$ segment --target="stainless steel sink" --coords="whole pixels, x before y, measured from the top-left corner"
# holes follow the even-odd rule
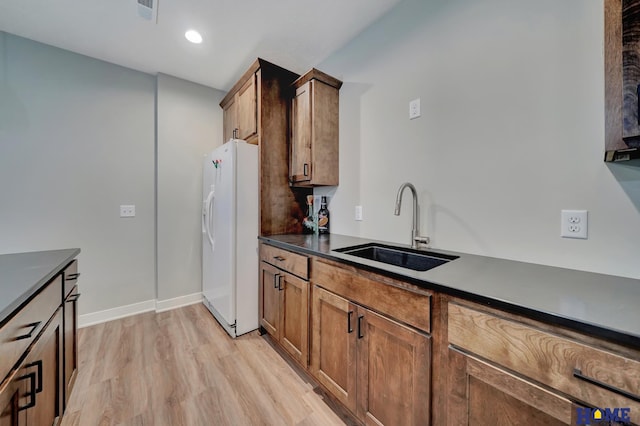
[[[410,269],[418,271],[426,271],[458,258],[458,256],[453,256],[427,251],[422,251],[400,247],[389,246],[376,243],[367,244],[336,249],[335,251],[349,255]]]

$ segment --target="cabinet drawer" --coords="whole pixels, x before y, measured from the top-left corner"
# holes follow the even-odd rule
[[[62,302],[62,276],[58,275],[9,321],[0,330],[0,383],[4,380],[28,347],[34,340]]]
[[[63,271],[64,286],[64,290],[62,298],[65,299],[73,289],[77,283],[79,275],[78,270],[78,262],[75,258]]]
[[[640,419],[640,353],[638,359],[633,359],[597,348],[574,340],[552,334],[522,323],[453,303],[448,304],[448,339],[451,344],[468,351],[571,396],[580,402],[602,408],[631,407],[632,422],[637,423]]]
[[[430,317],[431,295],[410,291],[357,275],[346,270],[320,261],[314,261],[312,282],[347,299],[363,305],[375,311],[382,313],[426,332],[430,332]]]
[[[276,267],[289,272],[303,279],[307,280],[309,276],[309,257],[271,246],[263,244],[261,246],[261,260],[262,260]]]

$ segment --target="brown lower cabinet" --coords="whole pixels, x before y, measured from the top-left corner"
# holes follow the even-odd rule
[[[75,285],[64,301],[63,309],[64,317],[64,407],[66,408],[70,395],[74,385],[78,367],[77,344],[78,301],[79,295],[77,285]]]
[[[0,417],[0,425],[5,426],[42,425],[57,425],[63,412],[62,400],[63,394],[63,386],[61,378],[61,362],[63,355],[63,342],[62,309],[59,308],[49,322],[29,352],[25,360],[17,370],[5,388],[0,391],[0,401],[3,407]]]
[[[493,365],[454,349],[449,349],[450,366],[454,372],[453,389],[450,398],[452,409],[449,410],[450,424],[467,425],[494,425],[498,426],[527,425],[543,425],[556,426],[577,424],[577,409],[581,406],[558,394],[545,389],[502,368]]]
[[[304,366],[308,366],[308,326],[309,282],[299,278],[272,265],[263,261],[260,268],[260,300],[259,304],[260,325],[297,361]]]
[[[366,424],[379,425],[428,425],[430,421],[430,337],[317,286],[313,286],[312,309],[313,314],[311,372],[326,389]]]
[[[606,417],[613,417],[608,424],[623,424],[623,417],[629,417],[627,423],[638,424],[640,409],[640,359],[637,351],[613,347],[601,341],[541,324],[464,301],[448,303],[448,358],[450,393],[448,412],[450,424],[471,425],[493,424],[498,425],[536,424],[555,425],[589,424]],[[605,410],[595,416],[595,409]]]

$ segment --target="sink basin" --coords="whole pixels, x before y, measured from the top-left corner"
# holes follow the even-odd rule
[[[335,251],[346,254],[401,267],[419,271],[426,271],[458,258],[459,257],[426,251],[422,251],[399,247],[390,246],[374,243],[368,244],[336,249]]]

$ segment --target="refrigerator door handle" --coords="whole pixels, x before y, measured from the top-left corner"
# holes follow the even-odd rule
[[[213,236],[211,230],[211,221],[212,221],[211,217],[213,213],[212,211],[212,207],[215,197],[213,189],[212,189],[207,198],[205,202],[204,217],[203,216],[204,222],[205,232],[210,243],[213,249],[214,245],[214,241]]]

